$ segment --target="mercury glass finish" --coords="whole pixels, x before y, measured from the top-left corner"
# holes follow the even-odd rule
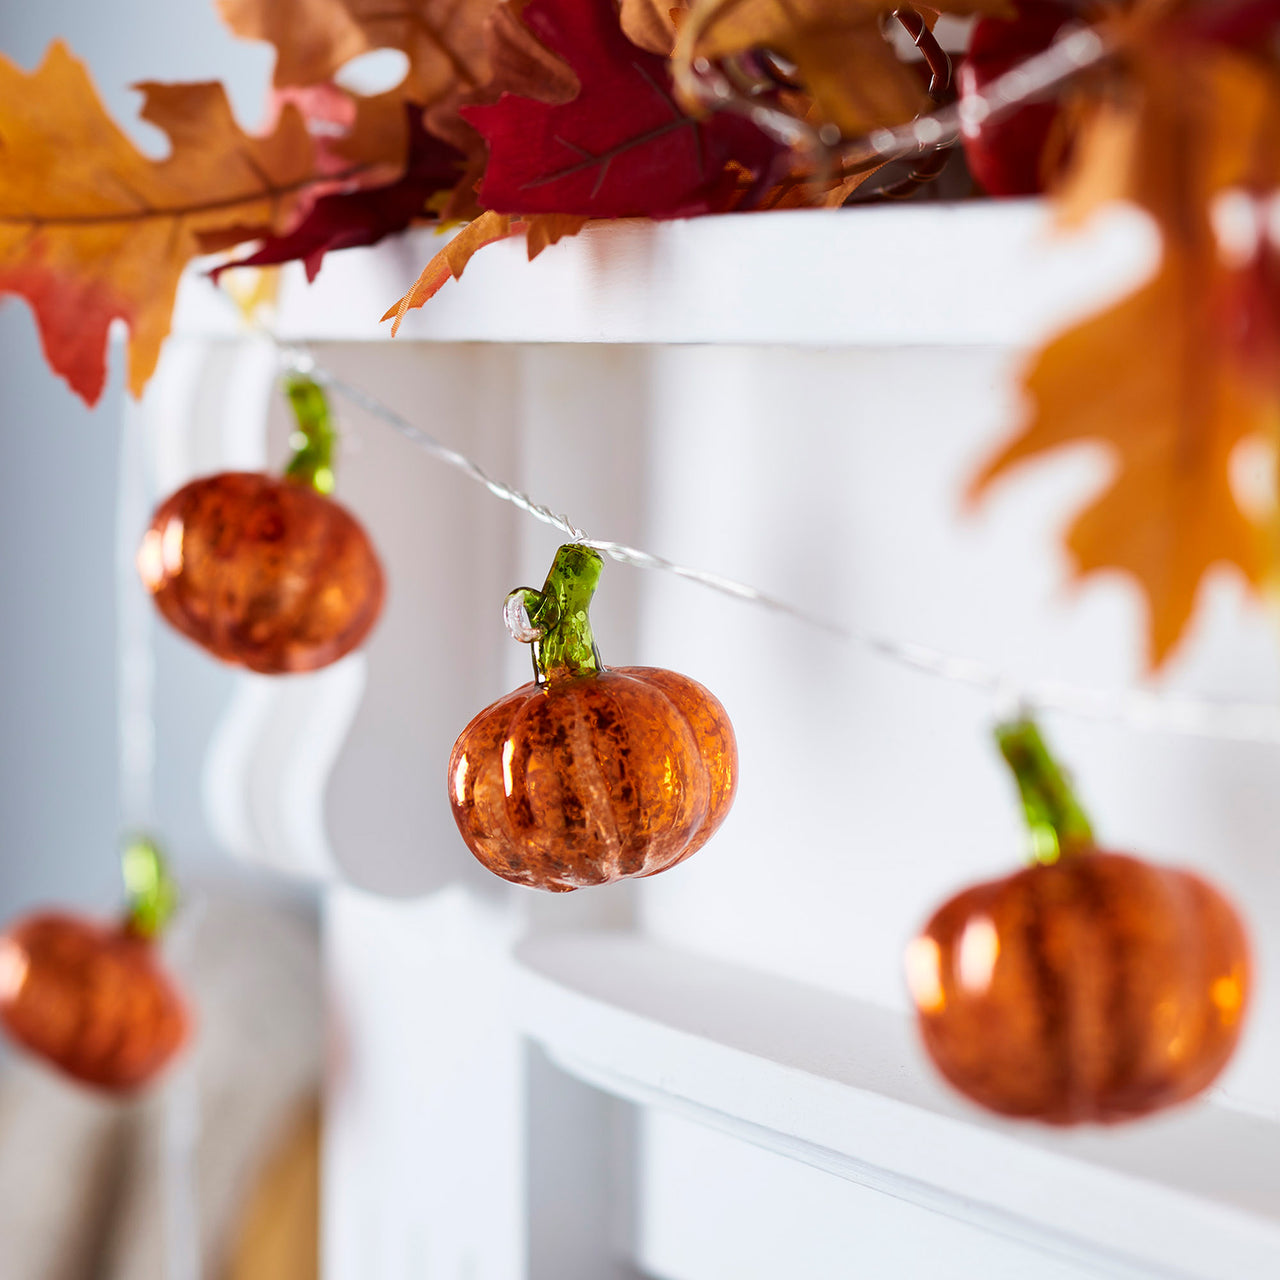
[[[906,950],[906,970],[925,1047],[942,1074],[972,1100],[998,1113],[1058,1124],[1123,1121],[1190,1098],[1208,1086],[1227,1064],[1238,1040],[1248,1000],[1251,964],[1246,933],[1230,902],[1195,874],[1094,848],[1088,819],[1033,724],[1021,721],[997,730],[997,741],[1017,780],[1032,837],[1033,867],[964,890],[942,906]]]
[[[1208,1086],[1228,1062],[1239,1036],[1249,992],[1249,955],[1244,929],[1229,902],[1193,873],[1158,867],[1125,855],[1094,851],[970,888],[945,904],[929,922],[908,963],[925,1045],[941,1072],[970,1098],[995,1111],[1060,1124],[1121,1121],[1190,1098]]]
[[[183,634],[219,658],[265,674],[311,671],[331,664],[361,644],[377,621],[384,599],[384,578],[379,559],[364,529],[341,505],[305,484],[256,473],[225,472],[191,482],[159,506],[138,554],[138,568],[162,615]]]
[[[455,819],[468,848],[494,873],[516,883],[558,892],[661,872],[696,852],[717,829],[731,806],[737,775],[736,743],[727,714],[716,698],[699,683],[671,671],[637,667],[608,670],[601,664],[586,612],[601,569],[598,554],[582,546],[562,546],[542,592],[526,591],[530,620],[541,631],[534,648],[535,680],[481,712],[457,738],[449,763],[449,791]]]
[[[152,945],[127,927],[109,927],[64,914],[49,913],[26,917],[0,936],[0,1021],[13,1039],[68,1076],[107,1091],[128,1092],[148,1083],[172,1059],[187,1038],[189,1022],[182,997],[157,963]]]

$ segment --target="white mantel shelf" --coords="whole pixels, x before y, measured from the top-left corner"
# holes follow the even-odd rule
[[[631,933],[593,933],[538,937],[517,948],[511,1006],[524,1031],[567,1071],[616,1097],[668,1110],[893,1196],[1072,1260],[1107,1276],[1242,1277],[1280,1276],[1280,1125],[1208,1102],[1123,1128],[1060,1132],[993,1120],[957,1099],[931,1076],[904,1015],[657,945]]]
[[[594,224],[528,263],[522,238],[487,247],[423,309],[407,317],[400,339],[436,342],[657,343],[781,344],[796,347],[983,345],[1023,347],[1127,288],[1148,273],[1155,259],[1155,239],[1139,214],[1121,210],[1098,220],[1087,232],[1067,235],[1055,230],[1048,207],[1036,200],[757,213],[657,223],[638,221]],[[298,263],[284,267],[275,333],[289,341],[387,341],[391,328],[379,319],[445,241],[429,229],[393,238],[372,249],[332,253],[310,287]],[[176,334],[230,337],[243,330],[205,275],[189,272],[179,295]]]

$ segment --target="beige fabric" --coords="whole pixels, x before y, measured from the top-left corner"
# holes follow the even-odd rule
[[[202,1280],[224,1280],[247,1201],[269,1157],[296,1128],[320,1090],[322,1023],[317,932],[313,921],[301,912],[218,895],[193,895],[186,917],[170,938],[169,959],[195,1004],[199,1023],[193,1048],[161,1088],[134,1104],[110,1104],[25,1062],[0,1076],[0,1236],[4,1280],[171,1280],[166,1253],[193,1243],[166,1239],[166,1222],[180,1222],[183,1203],[194,1205]],[[195,1154],[188,1161],[175,1156],[185,1146]]]

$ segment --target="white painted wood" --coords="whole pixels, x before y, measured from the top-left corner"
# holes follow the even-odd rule
[[[1143,681],[1144,607],[1134,584],[1111,574],[1072,588],[1059,533],[1106,475],[1106,460],[1094,449],[1069,450],[1003,483],[976,513],[964,508],[965,485],[1016,422],[1019,350],[954,348],[817,350],[670,347],[654,354],[650,428],[650,549],[757,584],[847,625],[972,656],[1011,673],[1117,689]],[[964,885],[1013,871],[1023,855],[1022,819],[1007,772],[991,742],[992,719],[1009,711],[989,696],[911,672],[796,624],[660,575],[642,575],[640,659],[686,672],[710,686],[734,719],[741,755],[741,787],[733,810],[718,836],[688,864],[639,885],[640,927],[655,939],[890,1008],[906,1008],[901,950],[941,901]],[[1246,1035],[1222,1086],[1246,1104],[1280,1116],[1280,880],[1274,872],[1280,801],[1274,748],[1189,740],[1054,714],[1044,726],[1073,772],[1104,843],[1209,875],[1237,901],[1253,938],[1259,978]],[[1237,575],[1224,568],[1212,574],[1188,640],[1156,686],[1280,702],[1280,659],[1273,612],[1248,598]]]
[[[903,1015],[618,933],[530,939],[517,949],[512,996],[522,1028],[568,1071],[617,1096],[672,1114],[999,1237],[1044,1250],[1096,1274],[1258,1277],[1280,1272],[1280,1125],[1206,1103],[1120,1130],[1067,1133],[994,1120],[946,1092],[926,1068]],[[816,1245],[825,1257],[834,1239]],[[747,1274],[783,1275],[769,1268]]]
[[[1073,1280],[1102,1274],[1091,1266],[1077,1266],[1047,1251],[1023,1245],[858,1184],[827,1176],[816,1168],[725,1136],[716,1130],[663,1111],[649,1110],[643,1114],[640,1145],[639,1256],[646,1275],[658,1280],[766,1280],[798,1276],[808,1280],[847,1280],[851,1277],[926,1277],[930,1280]]]
[[[1017,812],[987,739],[990,703],[685,584],[610,566],[597,612],[606,661],[674,666],[706,682],[730,708],[742,750],[742,793],[723,833],[687,865],[643,884],[557,897],[510,891],[479,871],[455,835],[440,774],[454,736],[472,714],[527,676],[527,653],[506,638],[497,611],[508,588],[540,582],[556,540],[345,405],[340,492],[383,550],[392,587],[385,619],[331,703],[294,681],[241,701],[208,757],[208,804],[224,842],[256,861],[337,881],[328,892],[335,1045],[325,1221],[328,1280],[621,1280],[637,1267],[666,1280],[1084,1274],[1250,1277],[1280,1273],[1280,882],[1273,873],[1280,805],[1271,750],[1168,739],[1056,717],[1049,723],[1111,843],[1203,869],[1243,903],[1256,944],[1260,983],[1245,1044],[1212,1104],[1123,1130],[1058,1135],[984,1119],[934,1081],[907,1031],[900,948],[934,904],[962,883],[1012,869],[1020,853]],[[377,318],[441,242],[429,232],[330,258],[313,290],[288,268],[277,319],[282,337],[313,342],[324,363],[593,532],[741,578],[852,624],[1004,664],[1012,671],[1114,688],[1141,678],[1142,613],[1135,591],[1115,578],[1069,592],[1058,532],[1106,472],[1105,458],[1081,449],[1003,485],[977,517],[963,512],[965,482],[1017,419],[1015,373],[1030,343],[1149,272],[1153,245],[1139,219],[1121,215],[1075,241],[1053,239],[1043,206],[1016,202],[599,226],[527,263],[517,242],[489,248],[392,342]],[[235,459],[281,459],[289,424],[265,355],[201,277],[188,278],[153,400],[176,425],[154,442],[158,473],[170,480]],[[1224,573],[1210,582],[1192,638],[1163,679],[1170,687],[1249,697],[1280,697],[1273,621]]]
[[[209,741],[204,770],[204,796],[212,830],[228,850],[249,861],[285,873],[311,879],[331,879],[337,871],[324,823],[324,798],[329,777],[364,694],[368,660],[358,652],[321,671],[282,680],[247,672],[237,673],[235,694]]]
[[[814,210],[719,216],[653,224],[640,221],[594,224],[528,263],[522,237],[486,248],[422,310],[406,318],[400,341],[534,343],[781,343],[792,346],[1021,344],[1149,273],[1155,257],[1154,237],[1137,213],[1112,214],[1082,235],[1056,236],[1043,202],[1012,201],[831,211]],[[390,325],[379,321],[444,241],[432,231],[402,236],[375,248],[330,255],[310,289],[299,264],[286,266],[274,328],[285,340],[378,341],[390,339]],[[233,336],[240,320],[205,277],[192,272],[182,283],[176,325],[184,333]]]
[[[329,894],[326,923],[332,1042],[326,1103],[324,1248],[325,1280],[525,1280],[526,1254],[523,1050],[502,1001],[503,959],[519,921],[512,911],[454,888],[411,903],[390,903],[347,888]]]

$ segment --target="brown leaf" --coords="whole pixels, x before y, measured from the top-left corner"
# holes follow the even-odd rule
[[[793,62],[823,121],[834,123],[846,137],[860,135],[875,128],[903,123],[928,107],[928,99],[919,76],[899,60],[881,32],[881,22],[899,6],[881,0],[694,0],[688,18],[681,24],[672,62],[682,103],[690,110],[703,109],[692,68],[696,59],[718,60],[763,47],[782,54]],[[933,7],[954,14],[1002,14],[1010,12],[1009,0],[943,0]]]
[[[312,141],[296,108],[286,107],[269,137],[247,136],[236,123],[220,84],[143,85],[143,117],[168,134],[172,154],[157,162],[144,157],[106,115],[82,64],[57,42],[30,75],[0,56],[0,289],[25,296],[34,310],[48,361],[88,403],[96,401],[105,379],[105,339],[112,318],[122,318],[129,326],[128,383],[134,394],[140,393],[156,364],[182,269],[201,248],[201,238],[228,226],[286,228],[335,177],[355,181],[368,166],[354,163],[345,175],[317,175]]]
[[[451,279],[459,279],[474,254],[487,245],[506,238],[522,229],[523,225],[508,215],[486,212],[465,227],[434,255],[408,292],[383,315],[382,320],[393,319],[392,335],[396,335],[407,311],[421,307]]]

